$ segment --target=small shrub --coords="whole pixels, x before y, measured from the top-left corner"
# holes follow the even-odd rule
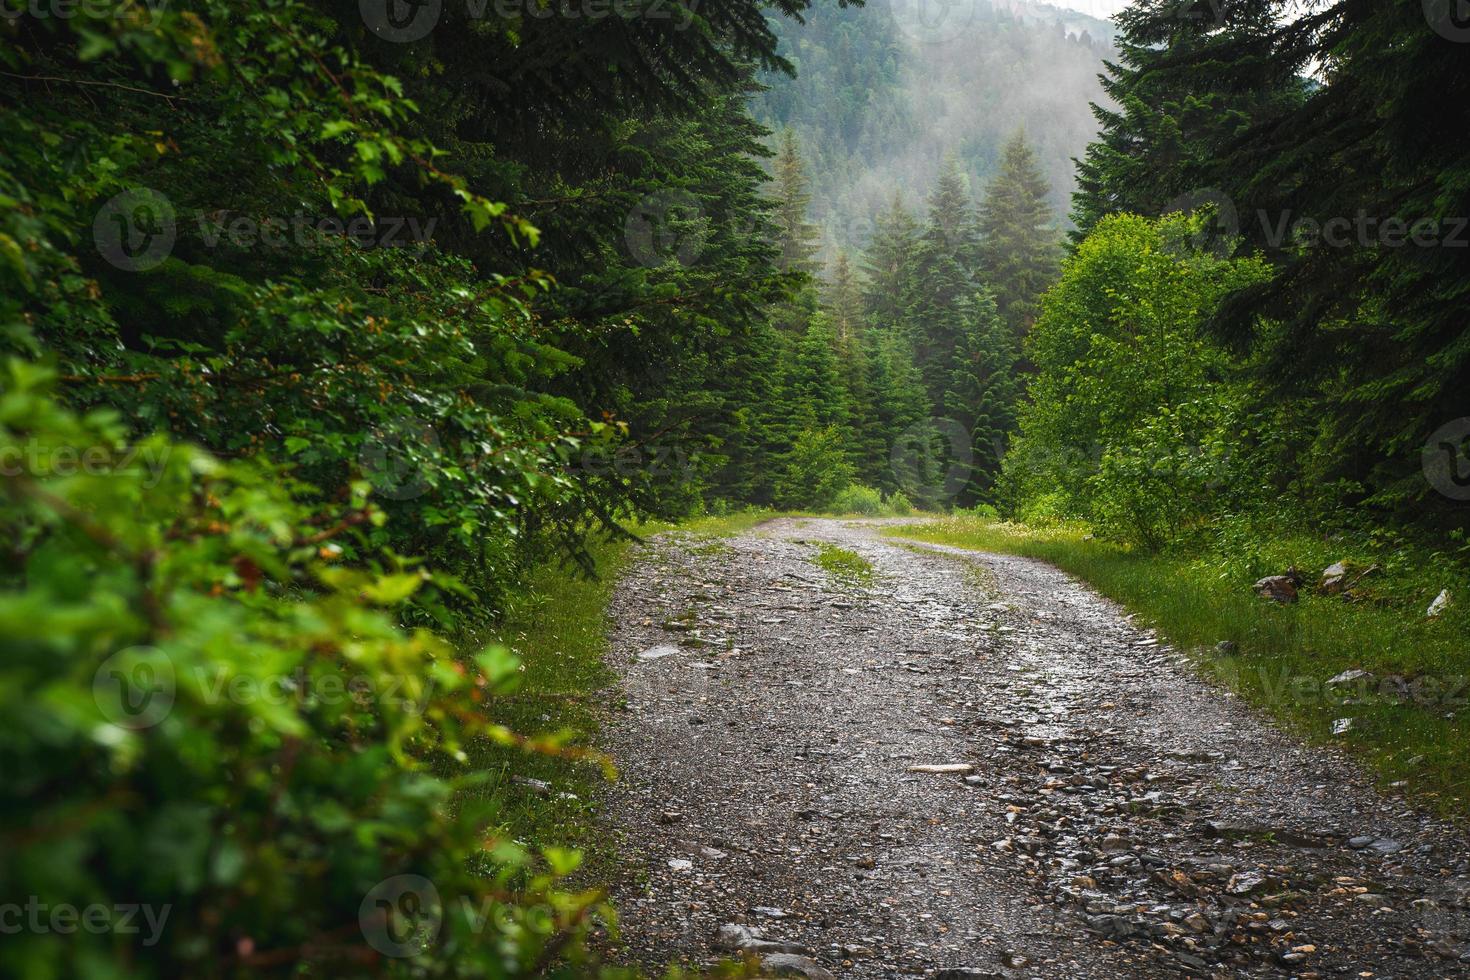
[[[1035,528],[1046,528],[1058,526],[1067,522],[1069,516],[1067,512],[1067,498],[1062,492],[1053,492],[1040,494],[1025,501],[1021,506],[1016,516],[1019,523]]]
[[[886,511],[895,516],[908,516],[913,513],[914,508],[912,503],[904,492],[900,490],[890,495],[885,504]]]
[[[851,485],[838,494],[831,508],[834,513],[843,514],[856,514],[875,517],[883,512],[884,506],[880,492],[872,488],[859,485]]]

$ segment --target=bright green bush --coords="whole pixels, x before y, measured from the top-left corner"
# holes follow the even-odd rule
[[[885,502],[885,510],[889,513],[896,516],[909,516],[915,508],[903,491],[899,490],[891,494]]]
[[[1101,220],[1066,264],[1060,282],[1044,296],[1043,313],[1028,338],[1028,353],[1039,369],[1020,419],[1020,432],[1005,460],[1004,496],[1027,523],[1086,519],[1112,539],[1157,550],[1236,500],[1260,496],[1251,476],[1259,467],[1244,464],[1253,450],[1255,420],[1244,417],[1245,385],[1238,363],[1223,349],[1200,334],[1201,320],[1225,295],[1262,280],[1266,268],[1259,259],[1224,259],[1190,244],[1202,218],[1176,215],[1156,220],[1121,214]]]
[[[576,963],[596,897],[557,891],[557,881],[576,866],[576,855],[550,850],[539,856],[492,834],[495,814],[455,794],[478,778],[458,764],[473,739],[516,745],[517,737],[493,722],[493,697],[518,679],[517,662],[501,647],[460,659],[441,637],[395,625],[406,602],[435,606],[456,584],[415,564],[382,553],[356,569],[340,565],[341,543],[358,542],[384,519],[359,482],[348,499],[327,504],[268,464],[225,462],[159,436],[129,448],[118,417],[104,410],[78,417],[48,396],[53,373],[11,359],[0,383],[0,445],[19,448],[5,457],[0,525],[13,559],[0,583],[0,840],[0,895],[7,902],[103,910],[111,925],[101,931],[28,928],[5,938],[4,975],[28,977],[255,976],[318,961],[325,975],[508,976],[522,973],[555,948]],[[127,925],[119,920],[128,904],[152,911]]]
[[[857,485],[851,485],[842,490],[836,497],[830,509],[835,514],[856,514],[875,517],[884,511],[884,503],[880,492],[873,488]]]

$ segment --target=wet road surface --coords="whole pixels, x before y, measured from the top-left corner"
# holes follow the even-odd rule
[[[1302,745],[1194,673],[1186,659],[1131,623],[1120,609],[1054,568],[1030,559],[918,545],[880,536],[871,521],[777,520],[723,542],[665,534],[618,587],[611,659],[621,678],[604,734],[621,770],[606,813],[624,864],[612,896],[621,914],[625,958],[657,971],[670,961],[698,967],[738,954],[762,959],[768,974],[856,978],[1290,976],[1427,977],[1470,975],[1470,846],[1461,832],[1375,790],[1371,779],[1335,753]],[[838,581],[812,562],[819,541],[859,552],[877,573],[867,584]]]

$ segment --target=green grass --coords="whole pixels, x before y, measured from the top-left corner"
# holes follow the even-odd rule
[[[891,536],[1043,559],[1082,579],[1126,607],[1177,647],[1194,653],[1202,671],[1227,685],[1306,738],[1345,747],[1361,756],[1387,782],[1406,781],[1403,790],[1458,818],[1470,815],[1470,644],[1465,571],[1440,555],[1425,553],[1384,559],[1386,569],[1359,603],[1313,593],[1326,554],[1353,558],[1344,542],[1286,535],[1257,545],[1257,568],[1244,567],[1230,555],[1146,555],[1093,539],[1076,528],[1041,530],[973,518],[957,518],[885,530]],[[1250,587],[1256,576],[1284,570],[1294,557],[1308,580],[1299,603],[1286,607],[1257,598]],[[1332,692],[1322,682],[1348,669],[1370,670],[1377,678],[1364,691]],[[1456,603],[1438,620],[1424,616],[1431,597],[1448,585]],[[1417,696],[1397,697],[1383,682],[1394,674],[1417,686]],[[1345,735],[1332,735],[1333,719],[1353,717],[1353,729]],[[1238,646],[1235,655],[1217,656],[1215,646],[1226,639]]]
[[[490,707],[495,719],[524,737],[574,731],[573,745],[596,749],[598,724],[615,679],[605,662],[609,627],[607,607],[617,580],[643,546],[635,541],[597,541],[590,549],[598,570],[598,578],[587,578],[579,569],[549,562],[530,571],[518,599],[490,641],[508,645],[523,661],[521,686],[514,694],[497,698]],[[489,782],[474,792],[495,804],[503,833],[529,844],[575,847],[583,851],[587,876],[598,881],[608,878],[613,855],[605,834],[598,834],[594,820],[607,783],[600,765],[480,743],[466,748],[472,769],[490,774]],[[721,539],[741,532],[774,515],[767,512],[750,511],[678,525],[646,524],[630,529],[641,538],[665,532],[685,540],[685,547],[710,555],[725,547]]]
[[[843,585],[863,586],[871,582],[874,575],[873,567],[869,562],[856,552],[826,543],[818,543],[812,561]]]

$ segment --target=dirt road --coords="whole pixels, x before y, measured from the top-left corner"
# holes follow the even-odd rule
[[[1302,745],[1194,674],[1185,659],[1130,623],[1121,610],[1050,566],[1022,558],[907,546],[860,522],[782,519],[722,543],[666,535],[622,583],[614,603],[613,659],[623,683],[606,735],[623,773],[608,806],[626,868],[615,892],[629,959],[655,967],[674,961],[699,967],[742,948],[765,959],[766,973],[820,977],[1439,976],[1470,975],[1470,848],[1463,834],[1378,791],[1356,767],[1330,752]],[[867,585],[838,582],[812,562],[816,542],[832,542],[866,557],[877,574]]]

